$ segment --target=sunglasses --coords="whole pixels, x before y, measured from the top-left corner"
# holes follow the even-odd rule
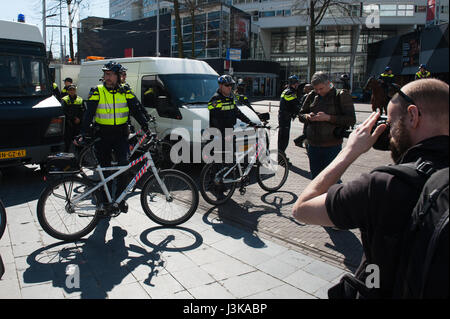
[[[225,87],[231,87],[234,85],[232,84],[224,84]]]
[[[421,116],[421,114],[420,110],[417,105],[412,98],[405,94],[400,88],[393,86],[395,90],[395,92],[399,94],[405,101],[416,106],[418,109],[418,115]]]

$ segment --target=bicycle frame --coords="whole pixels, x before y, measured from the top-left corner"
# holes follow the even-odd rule
[[[151,155],[147,149],[146,153],[137,159],[125,166],[103,167],[97,166],[95,169],[99,174],[101,180],[98,184],[88,191],[82,194],[77,196],[72,200],[72,204],[76,204],[92,193],[98,189],[103,186],[107,197],[108,203],[113,203],[111,195],[108,188],[107,183],[127,171],[134,166],[140,162],[146,159],[146,164],[140,169],[120,195],[115,199],[114,203],[118,204],[122,201],[127,194],[132,190],[135,185],[148,169],[150,167],[153,173],[165,195],[167,200],[169,201],[172,199],[165,185],[159,177],[158,172]],[[117,171],[105,179],[103,172],[108,170],[112,170]],[[146,135],[145,133],[143,139],[145,139]],[[135,148],[138,146],[137,144]]]
[[[256,162],[260,157],[261,151],[265,151],[267,153],[264,155],[269,157],[269,164],[271,161],[268,152],[267,146],[258,141],[248,149],[242,153],[237,157],[236,162],[223,176],[223,184],[239,182],[248,175]],[[254,152],[250,159],[251,159],[247,167],[243,173],[242,167],[240,163],[249,153]],[[237,165],[240,177],[237,179],[225,179],[233,170]]]

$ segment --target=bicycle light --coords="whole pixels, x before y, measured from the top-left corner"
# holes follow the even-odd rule
[[[45,134],[45,137],[57,136],[61,136],[64,135],[64,128],[65,116],[59,116],[61,117],[52,118]]]

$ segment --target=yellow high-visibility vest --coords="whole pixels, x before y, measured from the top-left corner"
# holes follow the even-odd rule
[[[95,116],[95,122],[102,125],[118,125],[125,124],[128,120],[129,110],[127,102],[127,98],[131,100],[134,96],[130,90],[125,93],[121,93],[116,90],[114,94],[110,93],[103,85],[98,85],[97,87],[98,93],[96,90],[89,98],[89,100],[99,100]]]

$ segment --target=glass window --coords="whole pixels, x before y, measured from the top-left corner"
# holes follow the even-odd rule
[[[214,11],[216,12],[212,12],[208,13],[208,20],[215,20],[220,19],[220,11]]]
[[[284,10],[284,16],[291,16],[291,10]]]
[[[275,16],[275,11],[263,11],[265,12],[260,12],[260,17],[270,17]]]
[[[218,20],[216,21],[209,21],[208,24],[208,30],[214,30],[219,29],[220,25],[220,21]]]

